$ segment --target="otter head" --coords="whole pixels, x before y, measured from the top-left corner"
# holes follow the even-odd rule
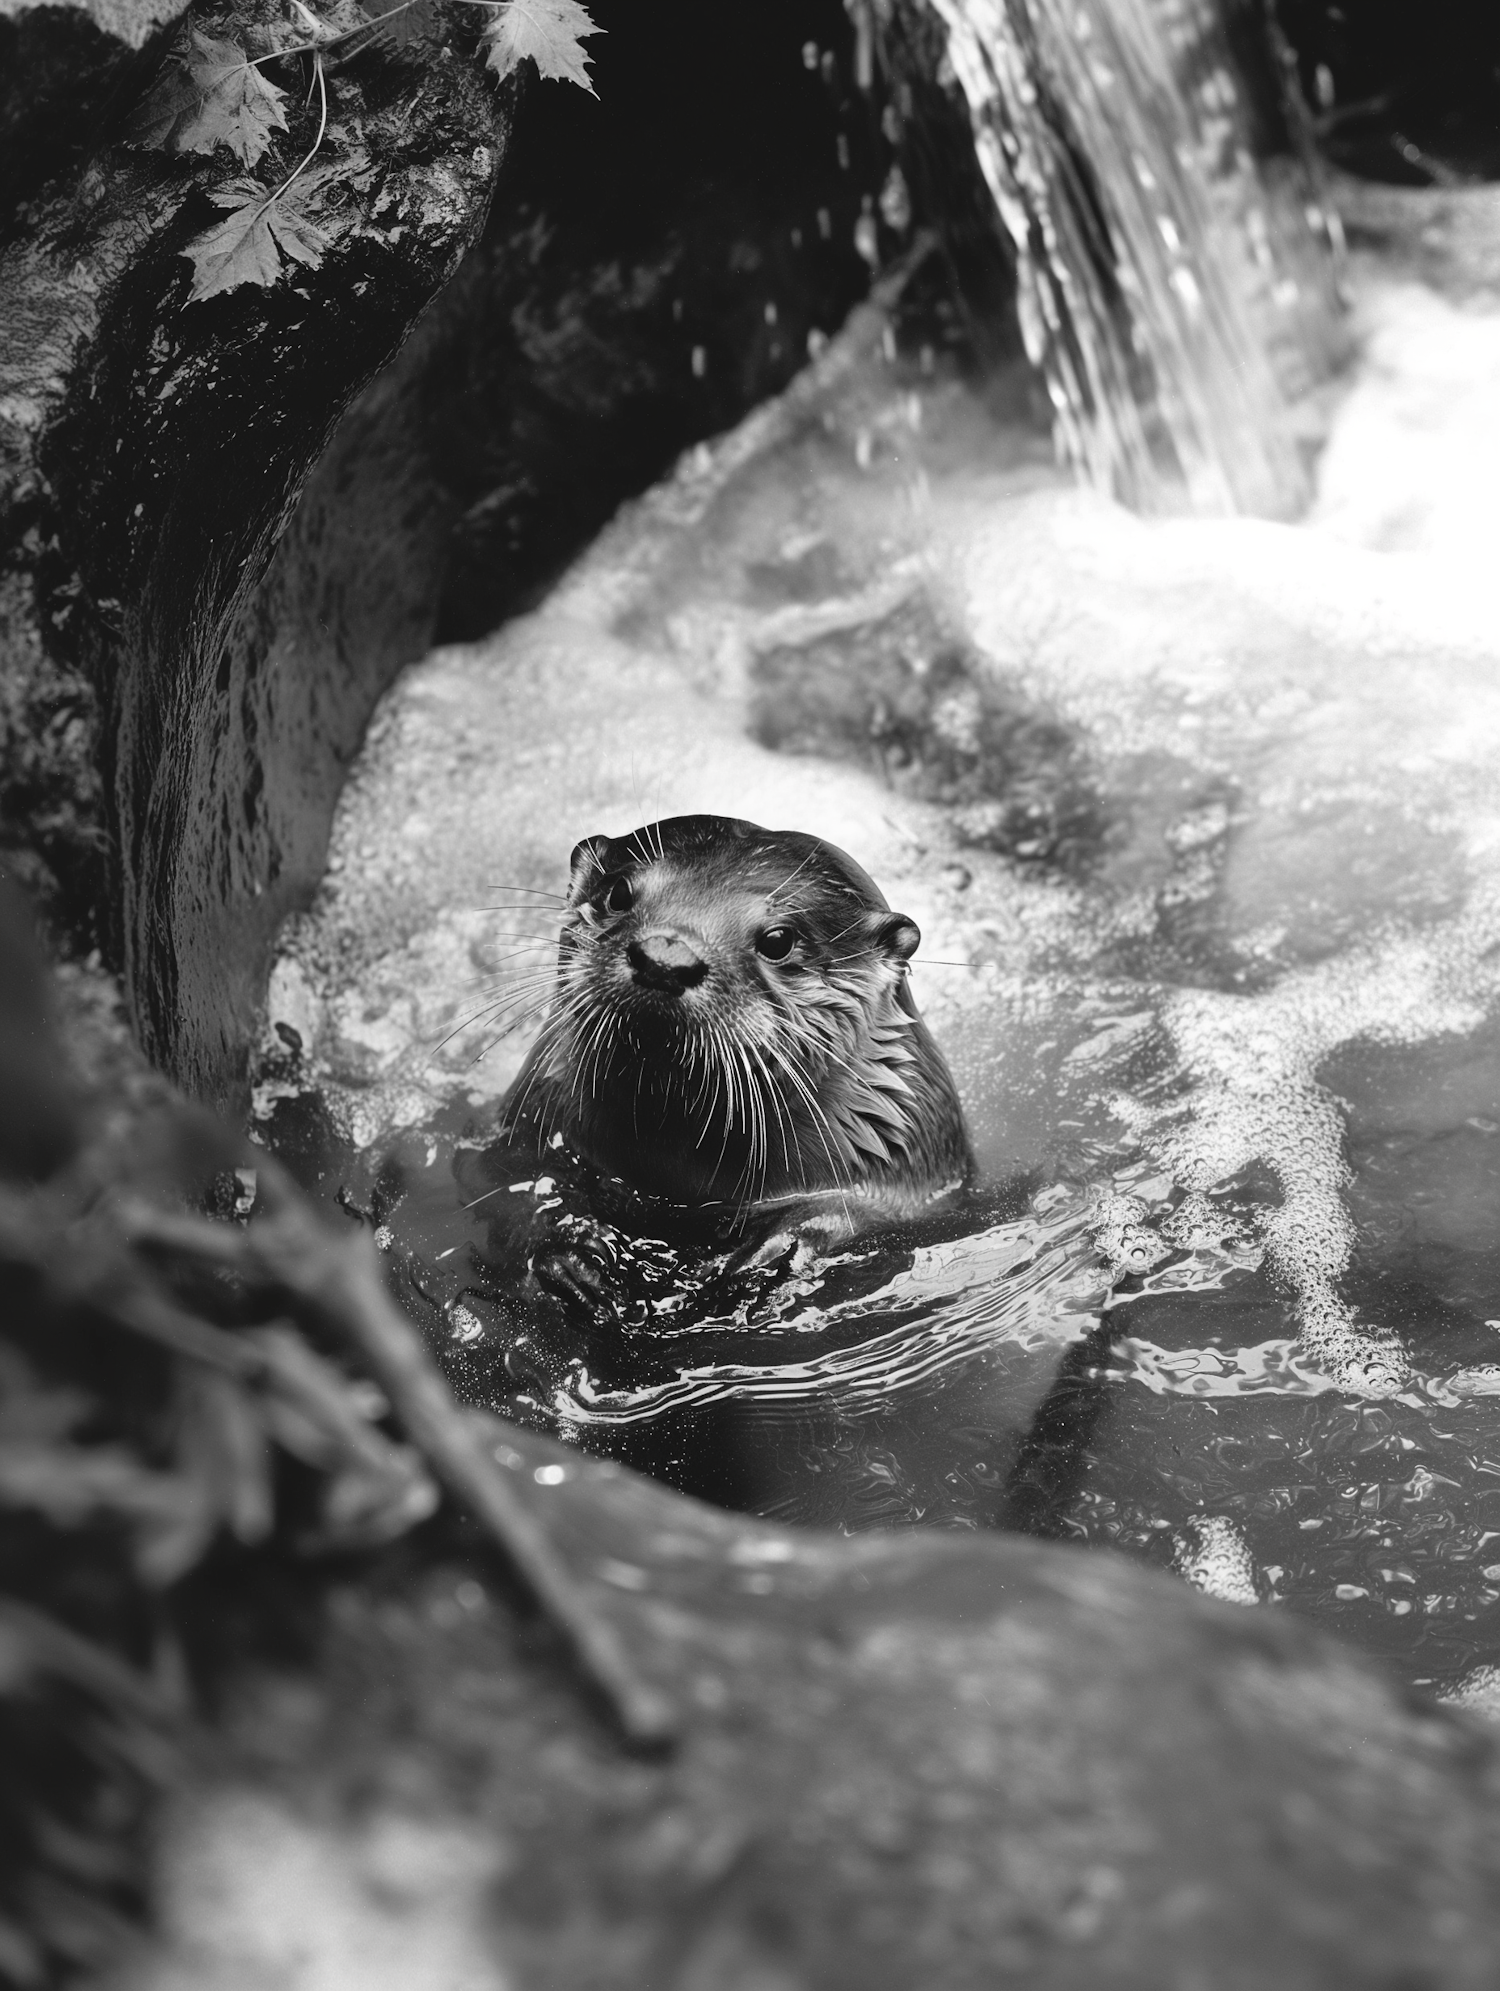
[[[692,815],[652,824],[619,838],[592,836],[575,847],[560,944],[558,986],[537,1054],[568,1133],[590,1159],[639,1188],[680,1201],[744,1203],[848,1184],[899,1150],[899,1108],[916,1014],[906,985],[907,965],[920,941],[915,923],[891,909],[868,875],[843,852],[809,834],[769,831],[736,819]]]

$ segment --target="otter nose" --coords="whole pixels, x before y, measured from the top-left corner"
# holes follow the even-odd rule
[[[694,986],[703,980],[707,972],[707,965],[680,935],[670,929],[643,933],[629,943],[627,955],[637,980],[649,987],[677,992]]]

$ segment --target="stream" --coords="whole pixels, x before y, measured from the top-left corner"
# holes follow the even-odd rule
[[[1491,578],[1500,500],[1500,310],[1355,267],[1360,364],[1345,384],[1304,523],[1139,518],[1075,486],[1009,397],[898,356],[868,310],[784,396],[624,510],[533,613],[411,668],[384,700],[344,793],[320,898],[283,931],[257,1078],[257,1131],[313,1186],[374,1226],[400,1294],[464,1396],[731,1506],[821,1527],[1014,1527],[1121,1550],[1244,1603],[1281,1601],[1439,1689],[1475,1683],[1500,1655],[1500,687]],[[706,1257],[602,1208],[574,1157],[497,1147],[495,1113],[534,1032],[572,846],[583,836],[701,810],[819,834],[851,852],[923,934],[912,986],[960,1085],[982,1178],[959,1213],[860,1243],[800,1276],[725,1303]],[[546,1237],[584,1234],[618,1261],[628,1301],[616,1323],[582,1323],[526,1270]]]

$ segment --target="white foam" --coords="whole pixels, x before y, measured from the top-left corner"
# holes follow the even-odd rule
[[[1186,1581],[1209,1595],[1228,1602],[1251,1606],[1259,1602],[1253,1557],[1244,1535],[1233,1520],[1224,1516],[1194,1516],[1174,1536],[1173,1566]]]

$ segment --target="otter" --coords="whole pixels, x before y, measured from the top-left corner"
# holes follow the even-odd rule
[[[553,994],[539,1036],[503,1106],[502,1128],[529,1126],[542,1141],[559,1131],[586,1160],[636,1191],[675,1205],[729,1215],[736,1231],[766,1230],[754,1257],[763,1263],[793,1239],[819,1249],[882,1222],[908,1219],[970,1182],[974,1161],[954,1081],[911,995],[907,969],[921,936],[850,856],[817,837],[708,814],[653,822],[622,837],[588,836],[573,850]]]

